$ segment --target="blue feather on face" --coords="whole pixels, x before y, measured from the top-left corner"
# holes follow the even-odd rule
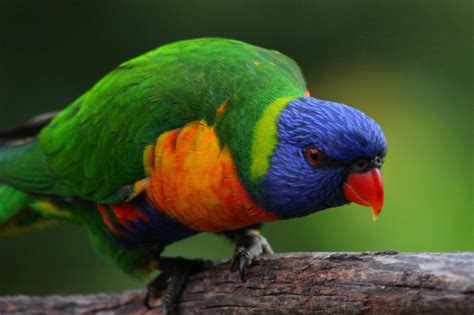
[[[353,108],[343,104],[320,100],[310,97],[303,97],[289,103],[280,116],[278,124],[278,142],[270,161],[270,166],[262,183],[265,192],[264,200],[266,208],[282,218],[288,218],[302,216],[328,208],[342,205],[348,203],[342,191],[342,187],[355,162],[365,159],[370,160],[376,157],[384,157],[386,150],[386,142],[382,129],[375,121],[363,113]],[[318,149],[322,156],[320,165],[312,165],[305,157],[304,150],[309,147],[314,147]]]

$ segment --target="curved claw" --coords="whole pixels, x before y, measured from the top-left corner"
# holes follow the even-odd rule
[[[178,308],[177,302],[182,291],[189,276],[193,272],[197,272],[210,263],[209,262],[194,260],[187,260],[180,258],[160,258],[160,266],[162,270],[161,274],[156,277],[147,287],[147,293],[145,299],[145,306],[150,309],[158,308],[161,304],[165,315],[166,314],[172,314],[176,313]]]
[[[160,305],[160,300],[159,298],[161,295],[167,288],[170,275],[163,272],[155,278],[152,282],[147,285],[147,291],[144,302],[145,306],[149,309],[154,309]]]
[[[245,277],[247,268],[251,266],[255,258],[261,255],[269,254],[273,254],[273,251],[267,240],[257,232],[252,230],[247,230],[242,234],[238,236],[242,237],[237,242],[238,246],[235,251],[234,255],[231,261],[230,268],[231,272],[239,271],[239,275],[242,282],[245,282]]]
[[[245,272],[247,268],[251,265],[252,261],[250,254],[244,247],[239,247],[236,251],[233,258],[232,257],[231,266],[231,272],[235,272],[238,270],[241,281],[244,282],[245,280]]]
[[[245,272],[246,268],[250,265],[246,259],[241,259],[240,264],[239,271],[239,275],[242,282],[244,282],[246,281],[245,276]]]

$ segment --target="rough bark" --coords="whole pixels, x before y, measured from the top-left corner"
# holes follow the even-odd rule
[[[231,274],[228,270],[229,266],[226,261],[191,276],[180,299],[179,306],[180,314],[304,314],[335,313],[414,314],[419,313],[454,314],[474,314],[474,253],[400,253],[387,251],[372,253],[294,253],[262,257],[248,270],[248,280],[244,283],[240,282],[237,274]],[[143,305],[145,289],[116,293],[108,293],[87,295],[36,297],[22,296],[0,297],[0,314],[21,313],[78,314],[156,314],[157,310],[149,311]]]

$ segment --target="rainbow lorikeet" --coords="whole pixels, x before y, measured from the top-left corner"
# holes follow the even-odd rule
[[[130,274],[145,275],[158,269],[163,271],[149,288],[147,302],[150,307],[164,293],[167,308],[175,301],[192,265],[184,260],[159,257],[165,246],[203,231],[221,233],[235,241],[237,247],[230,267],[244,278],[245,272],[257,255],[272,253],[271,247],[259,231],[262,223],[303,216],[325,209],[353,202],[372,207],[375,218],[383,206],[383,187],[380,172],[386,150],[386,141],[382,130],[376,122],[358,110],[342,104],[317,99],[309,96],[303,76],[297,64],[281,53],[234,40],[209,38],[179,41],[166,45],[122,64],[61,112],[43,115],[19,127],[1,132],[3,143],[0,149],[0,233],[24,230],[50,220],[65,220],[80,224],[87,229],[96,248]]]

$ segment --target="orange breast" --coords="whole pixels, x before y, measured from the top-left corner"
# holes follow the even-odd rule
[[[254,203],[240,182],[230,152],[227,147],[220,148],[214,127],[208,126],[204,121],[199,121],[161,135],[153,149],[146,156],[146,168],[151,179],[146,188],[146,193],[155,206],[167,215],[192,228],[201,231],[211,231],[215,232],[236,229],[258,223],[270,221],[278,219],[275,215],[261,208]]]

